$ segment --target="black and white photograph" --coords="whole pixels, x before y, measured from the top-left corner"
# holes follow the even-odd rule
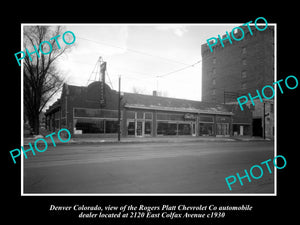
[[[266,18],[258,18],[256,23],[250,26],[235,24],[113,24],[31,25],[23,24],[23,41],[27,54],[23,62],[23,99],[24,147],[27,158],[23,158],[23,194],[30,194],[193,194],[197,195],[214,194],[275,194],[274,167],[258,166],[250,171],[251,167],[266,160],[274,158],[275,111],[274,100],[258,98],[255,91],[275,82],[275,39],[276,25],[264,22]],[[248,92],[254,97],[244,104],[239,104],[237,97],[248,96]],[[63,134],[70,139],[67,143],[59,141],[58,137]],[[218,35],[213,44],[205,40]],[[36,52],[33,46],[39,46],[40,50]],[[70,133],[60,131],[66,128]],[[264,94],[269,97],[266,90]]]
[[[3,184],[8,190],[3,213],[7,218],[21,218],[23,223],[84,224],[213,224],[272,223],[284,219],[289,220],[297,216],[295,209],[291,204],[297,193],[297,146],[299,121],[297,117],[298,90],[299,78],[297,37],[294,20],[278,16],[270,16],[266,13],[249,16],[202,16],[198,7],[199,14],[169,16],[165,13],[159,14],[159,9],[151,16],[117,15],[105,16],[101,6],[98,13],[86,17],[82,14],[63,15],[63,7],[59,16],[27,14],[10,17],[5,45],[5,79],[2,90],[3,102],[3,150],[6,155],[5,169],[8,179],[3,179]]]

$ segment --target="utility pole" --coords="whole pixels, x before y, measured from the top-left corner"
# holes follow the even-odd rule
[[[269,117],[269,113],[265,114],[265,103],[263,103],[263,139],[265,139],[265,132],[266,134],[265,129],[265,120],[268,115]]]
[[[265,103],[263,103],[263,139],[265,139]]]
[[[119,83],[118,98],[118,141],[120,141],[121,135],[121,76],[119,76]]]

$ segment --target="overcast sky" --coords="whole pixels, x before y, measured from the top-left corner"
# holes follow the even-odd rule
[[[128,24],[66,24],[65,29],[71,31],[76,35],[76,46],[65,56],[59,60],[59,66],[67,78],[67,83],[80,86],[86,86],[97,61],[100,56],[107,62],[107,69],[108,75],[112,83],[112,86],[106,77],[107,82],[113,89],[118,90],[118,76],[121,75],[123,92],[132,92],[134,88],[145,94],[152,94],[152,91],[157,89],[166,96],[171,97],[194,100],[201,100],[201,80],[202,66],[201,62],[192,67],[158,78],[157,77],[192,65],[201,60],[201,46],[208,39],[212,37],[217,37],[218,34],[223,35],[226,31],[230,32],[235,27],[243,24],[242,20],[240,24]]]

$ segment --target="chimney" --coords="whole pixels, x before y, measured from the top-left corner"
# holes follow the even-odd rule
[[[154,90],[153,92],[153,96],[157,96],[157,91]]]

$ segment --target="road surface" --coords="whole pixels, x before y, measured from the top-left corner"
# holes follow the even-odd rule
[[[262,177],[249,183],[247,179],[243,179],[245,185],[241,186],[238,181],[232,185],[232,191],[229,191],[225,178],[238,172],[243,176],[245,168],[249,171],[251,166],[259,164],[264,161],[274,158],[274,142],[259,142],[193,142],[171,143],[115,143],[81,144],[64,144],[49,147],[45,152],[39,153],[24,160],[24,194],[31,193],[64,194],[68,193],[73,194],[146,194],[150,193],[159,194],[206,194],[216,193],[220,194],[241,193],[274,193],[274,166],[271,166],[272,175],[264,167],[264,173]]]

